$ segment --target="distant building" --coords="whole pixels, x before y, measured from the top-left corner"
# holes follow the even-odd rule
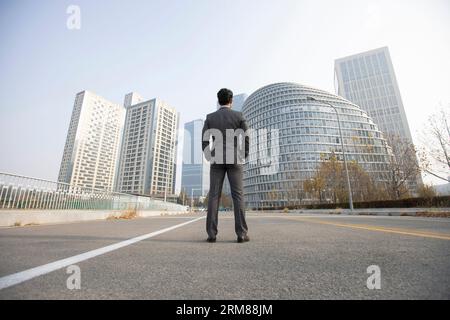
[[[232,109],[236,111],[242,111],[242,108],[246,99],[248,96],[248,95],[244,93],[242,94],[238,94],[233,96],[233,98]]]
[[[315,175],[318,165],[326,158],[333,154],[342,159],[342,150],[336,114],[330,107],[319,101],[309,101],[308,96],[331,104],[338,110],[342,129],[343,142],[347,159],[358,163],[376,181],[387,181],[389,171],[388,165],[391,152],[378,128],[367,113],[356,105],[341,97],[316,88],[294,83],[275,83],[258,89],[247,98],[243,108],[243,112],[249,127],[255,130],[267,129],[276,130],[277,134],[271,134],[267,144],[256,143],[256,138],[251,138],[249,157],[244,166],[244,186],[246,205],[251,208],[264,208],[283,207],[293,203],[298,204],[308,203],[310,200],[303,190],[303,182],[310,179]],[[262,158],[258,155],[266,152],[270,143],[270,157]],[[324,190],[325,198],[328,191]],[[278,147],[271,150],[274,145]]]
[[[435,185],[434,187],[436,191],[439,196],[446,196],[450,195],[450,183],[444,183],[446,184]],[[448,178],[450,181],[450,176]]]
[[[173,194],[175,189],[177,148],[178,138],[179,114],[175,109],[159,99],[145,100],[134,92],[125,96],[124,105],[126,109],[126,115],[122,141],[118,173],[117,190],[125,193],[160,196]]]
[[[388,48],[384,47],[382,48],[373,50],[339,59],[335,60],[335,69],[338,86],[338,94],[343,97],[359,106],[369,114],[382,132],[388,134],[393,134],[407,139],[412,142],[411,134],[402,101],[394,70]]]
[[[201,196],[206,196],[209,190],[209,172],[210,164],[206,160],[203,154],[201,142],[202,140],[202,136],[203,120],[200,119],[185,123],[184,128],[183,158],[182,171],[181,189],[189,198],[192,194],[195,198]]]
[[[338,87],[338,94],[343,97],[361,107],[373,120],[386,137],[393,135],[399,137],[408,141],[413,142],[405,111],[399,89],[389,51],[387,47],[381,48],[361,53],[338,59],[335,62],[335,71]],[[423,183],[420,174],[415,181],[410,181],[410,189],[414,193],[418,184]]]
[[[119,150],[123,121],[125,113],[125,109],[118,104],[109,101],[89,91],[82,91],[76,95],[75,101],[67,136],[59,173],[58,181],[71,184],[73,186],[101,189],[111,191],[114,189],[114,182]]]

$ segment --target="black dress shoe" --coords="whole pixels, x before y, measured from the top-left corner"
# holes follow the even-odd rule
[[[250,241],[249,237],[246,235],[242,237],[238,237],[237,240],[238,243],[241,243]]]
[[[208,237],[207,240],[207,242],[212,243],[216,242],[216,238],[214,238]]]

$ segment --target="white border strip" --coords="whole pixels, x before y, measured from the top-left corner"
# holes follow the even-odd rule
[[[6,276],[0,278],[0,290],[13,286],[32,279],[39,276],[47,274],[54,271],[92,258],[130,245],[146,239],[154,237],[161,234],[197,221],[204,218],[204,216],[192,220],[150,233],[133,238],[114,244],[77,255],[50,263],[33,268],[20,272]]]

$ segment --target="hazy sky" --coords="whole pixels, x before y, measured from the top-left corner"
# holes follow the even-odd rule
[[[57,177],[76,92],[88,89],[110,100],[122,103],[124,94],[134,90],[147,98],[160,97],[181,112],[181,129],[184,122],[199,118],[215,109],[215,94],[220,87],[229,87],[236,93],[251,93],[260,87],[275,82],[290,81],[313,86],[334,92],[333,77],[334,59],[383,46],[389,47],[412,134],[415,140],[428,114],[440,104],[450,104],[450,0],[328,1],[238,0],[118,1],[44,1],[0,0],[0,171],[29,175],[53,180]],[[68,5],[78,5],[81,10],[81,30],[69,30],[66,26]]]

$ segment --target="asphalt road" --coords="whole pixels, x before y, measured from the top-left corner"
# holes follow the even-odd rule
[[[189,215],[145,218],[130,220],[112,220],[55,225],[8,228],[0,228],[0,285],[7,286],[0,290],[0,299],[450,299],[450,219],[402,217],[278,214],[265,213],[260,215],[248,214],[250,243],[236,244],[233,217],[229,214],[220,214],[218,241],[213,244],[207,243],[203,215]],[[76,264],[80,268],[81,289],[67,289],[67,258],[77,256],[79,260]],[[380,268],[381,289],[367,289],[367,268],[373,264]],[[159,234],[151,233],[199,218],[199,220]],[[5,283],[12,278],[24,281],[8,287]],[[106,247],[108,252],[96,251],[89,257],[90,251]],[[145,234],[144,239],[134,239],[131,244],[125,241]],[[37,270],[43,274],[35,277]]]

